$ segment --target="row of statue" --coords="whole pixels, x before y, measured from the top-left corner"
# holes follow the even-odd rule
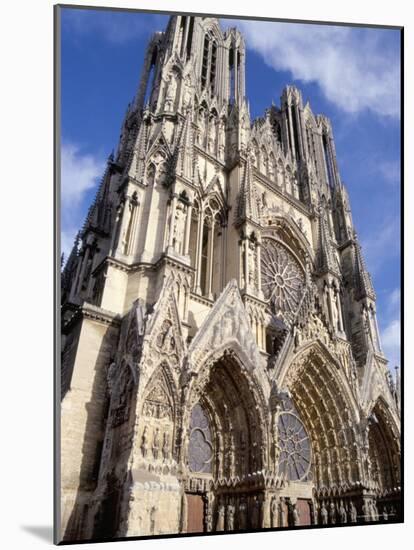
[[[158,427],[155,428],[152,435],[152,441],[150,441],[149,427],[146,425],[143,431],[141,439],[141,453],[144,458],[151,458],[150,453],[155,460],[163,459],[165,461],[169,461],[171,454],[171,450],[170,435],[168,431],[165,431],[162,436]]]
[[[236,497],[220,496],[214,507],[210,505],[207,507],[206,526],[208,531],[226,531],[252,529],[267,527],[287,527],[305,525],[310,523],[324,525],[338,525],[342,524],[382,520],[387,521],[397,516],[395,506],[382,506],[381,515],[373,498],[365,500],[362,506],[362,515],[358,513],[357,507],[352,500],[346,501],[322,501],[318,507],[309,501],[305,501],[309,507],[309,512],[301,517],[305,510],[288,498],[274,496],[270,503],[270,524],[267,525],[263,517],[264,503],[264,495],[241,495]]]
[[[352,500],[345,504],[342,499],[338,503],[322,501],[319,510],[320,525],[333,524],[357,523],[358,519],[365,521],[377,521],[382,520],[387,521],[396,516],[396,510],[392,505],[388,508],[384,505],[380,514],[376,503],[374,499],[365,499],[362,505],[362,515],[359,515],[356,507]]]

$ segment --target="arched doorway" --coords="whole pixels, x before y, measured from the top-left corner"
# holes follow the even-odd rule
[[[265,405],[253,375],[237,359],[234,354],[225,353],[220,359],[212,364],[207,375],[201,383],[193,389],[198,398],[192,403],[189,418],[187,435],[188,439],[185,462],[188,475],[185,480],[186,504],[184,527],[185,532],[215,531],[257,528],[262,526],[262,505],[264,498],[264,486],[260,481],[267,464],[267,430],[268,422]]]
[[[359,436],[357,432],[358,420],[355,404],[352,399],[350,390],[333,359],[321,344],[317,344],[298,355],[284,377],[284,385],[290,393],[293,403],[300,416],[309,435],[312,452],[310,475],[313,482],[313,522],[321,524],[335,524],[356,522],[358,517],[362,517],[363,500],[361,498],[362,482],[364,478],[363,461]]]
[[[387,406],[380,398],[375,404],[369,417],[366,430],[368,435],[365,442],[368,446],[367,473],[367,482],[375,500],[374,514],[379,517],[375,519],[394,520],[399,518],[400,513],[401,459],[398,436],[395,430],[394,423]]]

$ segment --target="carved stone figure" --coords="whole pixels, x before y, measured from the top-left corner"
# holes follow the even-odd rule
[[[327,525],[328,523],[328,511],[325,506],[325,503],[323,502],[320,510],[321,522],[322,525]]]
[[[273,527],[273,528],[278,526],[278,516],[279,512],[277,498],[273,497],[271,502],[271,506],[270,510],[271,514],[271,527]]]
[[[141,439],[141,448],[142,456],[145,458],[147,456],[149,445],[148,426],[145,426],[143,432]]]
[[[347,521],[347,515],[346,510],[344,507],[343,501],[341,499],[340,504],[340,506],[338,511],[339,521],[341,523],[346,523]]]
[[[163,446],[162,450],[164,461],[166,461],[169,459],[170,455],[170,445],[169,434],[168,432],[164,432],[163,439]]]
[[[224,531],[225,525],[225,508],[223,504],[220,504],[218,508],[217,522],[216,525],[216,531]]]
[[[296,526],[300,524],[300,518],[299,513],[295,504],[292,507],[292,517],[293,525]]]
[[[211,118],[209,122],[208,143],[208,149],[211,154],[213,154],[215,150],[216,138],[216,122],[214,118]]]
[[[157,460],[159,456],[160,441],[159,438],[159,429],[158,426],[155,430],[153,437],[152,447],[152,451],[154,459]]]
[[[247,508],[246,501],[244,497],[243,496],[240,500],[238,517],[239,525],[239,529],[242,530],[247,528],[247,520],[246,516],[247,512]]]
[[[190,77],[187,75],[184,81],[183,107],[184,109],[185,110],[190,107],[192,94],[191,93],[191,86]]]
[[[227,531],[231,531],[234,530],[234,529],[235,508],[233,504],[229,504],[227,508]]]
[[[329,506],[329,520],[330,524],[336,524],[336,511],[335,506],[333,502],[331,502]]]
[[[181,254],[183,250],[184,239],[185,227],[187,212],[186,206],[180,201],[178,201],[176,206],[173,233],[173,247],[177,253]]]
[[[168,81],[167,90],[165,98],[165,109],[168,111],[172,111],[174,108],[175,101],[176,97],[177,87],[177,82],[175,74],[171,74]]]
[[[350,512],[350,517],[351,523],[356,523],[357,521],[357,510],[353,502],[351,501],[349,506]]]

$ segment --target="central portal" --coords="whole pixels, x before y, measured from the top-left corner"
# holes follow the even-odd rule
[[[253,377],[233,356],[226,355],[211,367],[208,379],[199,393],[199,401],[192,407],[189,429],[187,466],[191,483],[206,489],[202,495],[187,494],[187,532],[214,531],[254,528],[261,527],[260,505],[263,499],[263,487],[258,484],[252,485],[252,478],[259,478],[265,467],[265,447],[264,435],[266,428],[266,420],[263,416],[263,406],[259,406],[259,399]]]

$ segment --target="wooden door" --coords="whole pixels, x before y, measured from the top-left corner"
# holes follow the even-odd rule
[[[202,495],[191,494],[187,494],[187,533],[200,533],[204,531],[204,503]]]
[[[310,501],[306,499],[297,499],[297,501],[296,505],[299,515],[299,525],[311,525],[311,518]]]

